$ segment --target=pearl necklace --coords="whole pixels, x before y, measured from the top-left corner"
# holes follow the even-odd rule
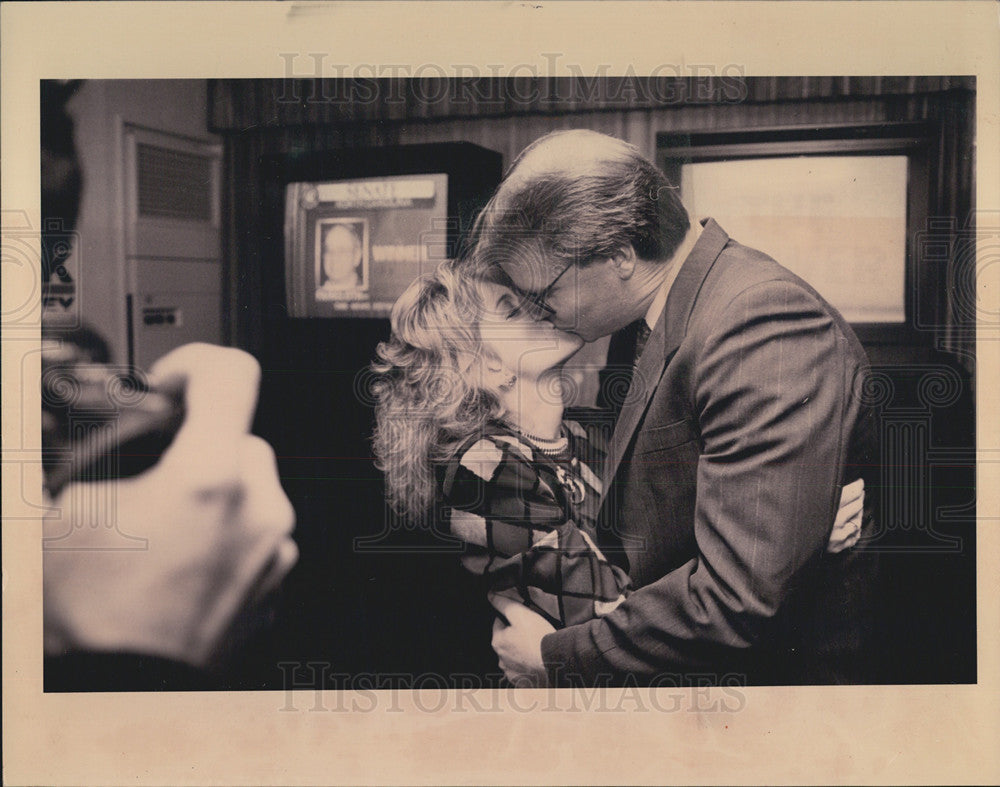
[[[553,469],[558,481],[573,504],[578,505],[583,502],[586,496],[586,488],[582,481],[577,475],[579,471],[579,463],[576,457],[570,457],[569,463],[573,473],[568,472],[561,464],[553,464]],[[563,427],[560,425],[560,436],[554,439],[542,438],[525,432],[513,424],[505,422],[507,426],[529,442],[536,449],[542,454],[554,456],[564,452],[568,446],[568,437],[564,434]]]
[[[565,449],[568,445],[568,439],[563,432],[563,428],[560,424],[559,430],[560,434],[555,438],[543,438],[524,431],[512,423],[505,421],[505,424],[519,435],[525,438],[536,448],[544,453],[558,453]]]

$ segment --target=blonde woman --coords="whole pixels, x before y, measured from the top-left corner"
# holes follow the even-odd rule
[[[467,544],[463,565],[486,577],[488,589],[516,597],[559,627],[588,620],[616,606],[630,589],[626,573],[606,560],[595,544],[595,521],[600,500],[602,452],[595,435],[574,422],[564,421],[560,377],[563,365],[582,345],[582,339],[540,320],[489,270],[473,273],[468,264],[444,263],[433,275],[416,280],[397,302],[392,314],[392,339],[379,347],[375,451],[386,477],[388,496],[397,511],[416,519],[439,506],[449,532]]]

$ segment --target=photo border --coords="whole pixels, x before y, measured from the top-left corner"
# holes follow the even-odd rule
[[[1000,491],[1000,444],[995,397],[1000,344],[996,327],[980,325],[978,353],[978,684],[974,685],[741,688],[738,701],[723,689],[685,689],[678,704],[671,688],[598,690],[599,706],[589,693],[445,691],[430,685],[412,692],[276,692],[47,695],[42,693],[41,504],[31,490],[40,488],[37,320],[5,239],[3,303],[3,484],[4,782],[57,784],[574,783],[955,783],[1000,781],[1000,652],[997,647],[1000,598],[994,587],[1000,549],[995,519]],[[22,213],[28,229],[39,226],[38,80],[42,78],[286,77],[292,52],[305,70],[313,53],[329,53],[329,63],[502,66],[507,74],[594,72],[607,64],[610,74],[649,73],[663,64],[691,70],[736,64],[748,76],[835,74],[974,74],[977,78],[977,208],[980,228],[1000,234],[1000,207],[997,135],[1000,100],[996,5],[992,2],[901,2],[434,3],[6,3],[2,5],[2,200],[6,219]],[[991,315],[996,301],[996,240],[979,249],[980,292]]]

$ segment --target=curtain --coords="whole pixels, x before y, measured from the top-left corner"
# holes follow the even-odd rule
[[[629,140],[653,158],[657,134],[663,131],[749,129],[777,126],[931,121],[940,129],[930,192],[928,239],[943,243],[914,244],[915,253],[946,248],[946,253],[919,261],[928,268],[920,286],[932,287],[930,314],[919,314],[920,324],[932,332],[934,346],[953,355],[971,372],[974,362],[976,306],[974,188],[975,79],[971,77],[819,77],[745,78],[737,75],[700,78],[580,78],[441,80],[211,80],[209,90],[211,130],[224,136],[227,193],[225,201],[226,257],[225,317],[229,341],[252,351],[259,345],[262,308],[260,266],[282,262],[262,259],[257,233],[262,214],[258,161],[261,154],[293,154],[313,150],[465,140],[502,153],[506,167],[529,142],[550,131],[565,128],[589,128]]]

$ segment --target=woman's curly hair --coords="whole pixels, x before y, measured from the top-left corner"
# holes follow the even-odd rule
[[[435,466],[450,459],[467,438],[481,431],[488,421],[503,416],[499,390],[488,386],[483,364],[496,359],[482,344],[479,323],[484,307],[483,288],[489,279],[489,272],[469,261],[445,261],[433,273],[416,279],[395,303],[391,316],[392,337],[378,346],[372,369],[375,374],[371,389],[375,397],[376,426],[373,441],[377,467],[385,474],[387,499],[398,514],[416,519],[431,508],[436,496]]]

